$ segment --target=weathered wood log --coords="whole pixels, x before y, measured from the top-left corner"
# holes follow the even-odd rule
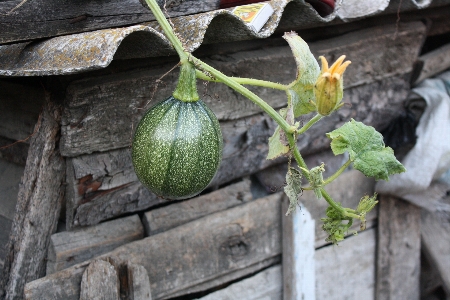
[[[205,290],[256,272],[278,261],[281,250],[281,235],[280,194],[275,194],[224,211],[213,214],[168,231],[122,246],[104,256],[113,256],[118,263],[129,262],[142,265],[147,270],[154,299],[168,298]],[[81,276],[89,262],[84,262],[27,284],[25,292],[26,299],[40,299],[45,298],[70,300],[79,298]]]
[[[144,214],[142,220],[147,235],[153,235],[171,229],[175,227],[203,217],[209,214],[224,210],[254,200],[250,190],[250,180],[245,180],[231,185],[224,188],[192,199],[188,201],[178,202],[168,206],[151,210]]]
[[[173,67],[172,63],[163,66],[100,77],[87,78],[71,83],[68,88],[62,131],[61,150],[64,156],[71,156],[126,147],[130,145],[134,128],[148,107],[168,97],[174,89],[177,76],[176,72],[169,73],[157,87],[155,81]],[[345,79],[346,87],[370,83],[410,72],[419,52],[425,32],[425,27],[420,21],[396,26],[383,26],[366,29],[340,37],[310,44],[312,51],[317,55],[323,55],[333,60],[345,53],[353,63],[346,72]],[[216,55],[205,61],[227,74],[236,74],[241,77],[260,78],[277,82],[289,83],[294,79],[296,70],[289,46],[285,46],[225,55]],[[199,91],[204,91],[204,100],[220,120],[237,119],[260,112],[260,108],[222,84],[209,83],[207,89],[199,85]],[[286,98],[283,92],[265,88],[252,88],[275,108],[286,106]],[[386,102],[365,102],[370,99],[369,94],[360,99],[351,99],[347,94],[344,101],[352,100],[352,113],[366,109],[365,105],[373,105],[381,109]],[[384,112],[389,116],[388,111],[396,108],[387,106]],[[385,87],[376,93],[381,96]],[[387,94],[381,97],[393,98]],[[400,94],[398,89],[395,94]]]
[[[14,217],[15,207],[17,202],[17,198],[20,180],[24,170],[22,166],[0,159],[0,193],[1,197],[0,206],[0,270],[2,269],[6,252],[6,247],[8,242],[10,231]]]
[[[282,286],[281,265],[275,265],[253,276],[237,282],[225,288],[209,294],[206,296],[200,298],[197,300],[229,300],[233,299],[246,300],[269,299],[281,299],[283,291]]]
[[[424,80],[440,73],[444,71],[450,67],[450,44],[445,45],[437,49],[420,56],[415,64],[417,69],[413,72],[417,75],[417,79],[413,79],[413,83],[417,84]]]
[[[126,213],[144,209],[157,205],[163,201],[151,193],[138,182],[131,163],[131,153],[129,148],[123,148],[105,153],[84,155],[68,159],[67,164],[67,223],[68,228],[95,224],[103,220]],[[347,120],[351,117],[379,129],[384,127],[396,116],[400,113],[403,102],[407,95],[408,82],[401,78],[394,77],[389,79],[351,88],[346,91],[344,101],[354,104],[352,108],[345,107],[322,121],[320,126],[313,126],[306,134],[299,138],[298,145],[304,155],[320,151],[329,146],[329,140],[324,134],[333,130],[340,124],[341,120]],[[267,141],[275,129],[275,123],[267,116],[261,114],[234,121],[221,122],[221,127],[224,140],[223,159],[212,185],[220,185],[250,174],[254,173],[278,162],[266,160],[268,148]]]
[[[282,216],[282,241],[283,248],[282,252],[283,296],[283,300],[300,299],[315,299],[315,285],[316,281],[315,272],[315,250],[314,246],[315,240],[315,221],[307,209],[303,208],[301,211],[297,210],[289,216]],[[289,204],[287,197],[284,197],[282,204],[282,215],[287,211]]]
[[[356,208],[361,198],[365,195],[373,195],[375,182],[372,178],[368,178],[358,171],[353,169],[343,173],[335,180],[325,187],[335,201],[339,202],[345,207]],[[327,202],[322,199],[317,199],[315,195],[312,191],[304,191],[300,197],[301,207],[306,209],[310,213],[313,220],[315,220],[315,242],[314,247],[318,248],[328,244],[325,241],[327,234],[322,228],[323,223],[320,219],[325,217],[325,213],[328,206]],[[257,174],[262,184],[271,187],[276,187],[281,189],[285,186],[286,164],[281,164],[262,171]],[[306,158],[309,168],[316,166],[310,162],[314,161],[318,166],[322,162],[329,162],[323,159],[328,153],[324,153],[320,155],[315,155]],[[377,220],[377,210],[373,209],[366,217],[367,223],[367,228],[373,227]],[[360,225],[358,221],[354,223],[348,235],[352,235],[352,231],[358,231]],[[328,165],[326,164],[326,174]],[[304,217],[300,214],[300,218]]]
[[[68,232],[67,231],[53,234],[51,238],[47,258],[46,274],[48,275],[71,266],[111,251],[120,246],[133,241],[144,238],[144,229],[142,224],[138,215],[134,215],[129,217],[119,219],[103,223],[90,227]]]
[[[379,212],[378,225],[377,265],[376,294],[376,299],[419,299],[420,293],[419,289],[420,267],[420,208],[417,207],[401,199],[389,196],[381,195]]]
[[[332,300],[349,299],[371,300],[375,298],[375,275],[376,253],[376,229],[372,228],[352,237],[348,237],[337,246],[330,246],[321,248],[317,250],[315,255],[316,267],[316,299],[328,299]],[[393,299],[409,299],[401,297],[402,298],[390,298]],[[388,298],[379,298],[383,300]]]
[[[119,300],[120,291],[119,278],[114,266],[107,261],[99,259],[91,262],[84,272],[82,278],[80,290],[80,300],[99,300],[104,299]]]
[[[450,253],[450,225],[447,218],[440,218],[436,215],[425,210],[422,210],[421,221],[421,233],[423,249],[426,256],[432,265],[439,273],[443,287],[448,295],[450,295],[450,259],[449,261]],[[450,197],[446,200],[450,203]]]
[[[146,269],[141,265],[139,265],[128,262],[127,267],[128,274],[129,300],[152,300],[151,292],[151,288],[149,278]]]
[[[45,274],[45,259],[51,235],[56,228],[63,196],[63,179],[65,171],[64,159],[60,156],[57,144],[59,137],[61,108],[52,102],[50,92],[47,97],[40,121],[36,124],[37,130],[35,134],[31,139],[27,162],[19,188],[18,199],[13,224],[7,249],[7,254],[0,282],[1,295],[6,299],[20,299],[23,295],[23,289],[26,283],[41,277]]]
[[[48,37],[73,33],[90,31],[98,29],[116,27],[135,24],[150,21],[155,19],[145,3],[138,0],[116,1],[110,1],[102,0],[97,2],[83,1],[76,3],[69,1],[28,1],[8,15],[5,15],[15,8],[21,2],[10,0],[0,2],[0,12],[1,17],[0,25],[3,29],[0,33],[0,44],[39,38]],[[218,0],[195,1],[191,0],[185,1],[167,1],[166,10],[171,17],[198,13],[218,9],[219,5]],[[156,1],[163,7],[165,1]]]

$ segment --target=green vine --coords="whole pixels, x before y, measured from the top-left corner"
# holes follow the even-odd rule
[[[226,75],[187,52],[159,7],[155,0],[145,0],[179,57],[182,71],[174,97],[184,101],[197,101],[198,97],[195,85],[196,79],[223,83],[256,104],[279,125],[274,134],[269,140],[269,149],[268,160],[283,156],[294,157],[299,169],[289,166],[286,178],[285,191],[290,201],[290,205],[287,214],[295,211],[299,197],[304,190],[313,190],[318,198],[323,198],[329,204],[322,228],[328,233],[327,241],[337,243],[343,240],[355,218],[361,222],[361,230],[365,229],[365,216],[376,204],[376,194],[372,197],[364,196],[356,209],[344,208],[325,191],[325,186],[332,182],[346,169],[351,165],[367,176],[388,180],[391,174],[404,172],[405,168],[396,159],[392,150],[384,145],[382,137],[374,128],[352,120],[327,135],[331,140],[332,151],[336,155],[348,152],[349,160],[331,176],[324,180],[322,175],[325,170],[325,165],[308,168],[297,146],[297,139],[319,121],[342,107],[343,89],[343,74],[350,63],[342,55],[330,68],[325,57],[320,57],[322,67],[320,69],[317,61],[310,51],[308,45],[294,32],[286,33],[284,37],[291,48],[297,65],[297,78],[288,85],[256,79],[231,77]],[[285,91],[287,96],[287,107],[279,112],[275,111],[271,106],[257,95],[243,85],[258,86]],[[317,113],[307,123],[300,128],[299,123],[294,119],[313,112]],[[302,187],[303,180],[307,180],[310,186]]]

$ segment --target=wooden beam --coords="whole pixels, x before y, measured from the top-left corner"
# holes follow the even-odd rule
[[[421,233],[423,249],[425,254],[432,266],[436,269],[440,276],[443,287],[448,296],[450,296],[450,229],[450,225],[447,218],[425,211],[427,210],[422,210],[422,214]],[[446,202],[450,204],[450,197],[447,197]]]
[[[415,71],[417,78],[413,80],[413,84],[417,85],[417,84],[426,79],[434,76],[444,71],[450,67],[450,43],[449,43],[423,55],[419,57],[416,63],[417,68]]]
[[[120,246],[133,241],[144,238],[144,229],[142,224],[138,215],[134,215],[127,217],[118,219],[93,226],[72,231],[66,231],[53,234],[51,238],[47,257],[46,276],[58,271],[111,251]]]
[[[401,199],[391,196],[381,195],[380,200],[378,224],[377,267],[376,294],[376,299],[419,299],[420,295],[420,230],[421,226],[420,217],[421,209]]]
[[[355,236],[348,237],[337,246],[329,246],[318,249],[315,256],[316,266],[316,281],[315,290],[317,299],[334,299],[338,300],[343,299],[373,300],[375,295],[376,244],[376,227],[362,232]],[[410,299],[401,297],[399,298],[389,298],[392,299]],[[388,298],[378,298],[381,299],[390,299]]]
[[[80,300],[103,299],[119,300],[120,290],[119,279],[115,267],[105,260],[98,259],[91,262],[84,272],[82,277],[80,291]]]
[[[112,257],[120,264],[129,262],[142,265],[147,271],[151,283],[152,295],[155,299],[169,298],[206,290],[256,272],[277,262],[281,251],[281,194],[274,194],[224,211],[212,214],[171,230],[154,235],[139,241],[131,242],[101,257]],[[89,262],[84,262],[27,284],[25,291],[26,299],[79,299],[81,276]]]
[[[8,15],[20,2],[11,0],[0,1],[0,13],[2,17],[0,25],[3,29],[0,33],[0,44],[68,34],[129,25],[155,20],[145,3],[138,0],[114,1],[101,0],[96,2],[85,0],[75,3],[71,1],[46,0],[28,1]],[[167,11],[171,17],[186,15],[218,9],[220,4],[215,0],[189,1],[179,1],[169,0],[166,5]],[[162,6],[165,1],[156,1]]]
[[[244,300],[273,299],[281,299],[283,291],[282,286],[281,265],[275,265],[253,276],[234,283],[223,289],[216,291],[198,299],[199,300],[235,299]]]
[[[149,278],[146,269],[142,265],[138,265],[128,262],[127,267],[128,274],[129,300],[152,300],[151,292],[151,288]]]
[[[315,300],[315,285],[316,281],[315,270],[315,250],[314,246],[315,238],[315,221],[309,212],[306,208],[298,209],[289,216],[284,215],[289,207],[289,202],[285,196],[282,203],[282,233],[283,253],[282,257],[283,271],[283,300],[300,299],[306,299]]]
[[[15,299],[23,297],[23,289],[26,283],[41,277],[45,274],[45,260],[51,234],[55,231],[62,201],[65,164],[64,159],[60,156],[57,144],[59,138],[60,126],[61,108],[52,101],[50,93],[48,93],[45,105],[41,116],[36,126],[36,132],[30,141],[30,148],[24,172],[19,189],[17,205],[7,250],[7,254],[0,282],[0,294],[6,299]]]
[[[250,190],[250,181],[248,179],[218,190],[192,199],[187,201],[180,202],[176,202],[171,205],[151,210],[145,213],[142,220],[147,235],[150,236],[173,228],[216,212],[225,210],[245,203],[254,199]]]

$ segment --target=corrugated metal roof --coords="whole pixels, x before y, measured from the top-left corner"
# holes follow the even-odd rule
[[[34,76],[71,74],[104,68],[110,64],[113,59],[124,59],[170,55],[175,53],[168,41],[160,31],[159,25],[154,21],[149,23],[122,28],[108,29],[57,37],[39,41],[0,46],[0,76]],[[332,21],[349,21],[375,14],[424,8],[424,7],[450,4],[450,0],[344,0],[338,3],[336,11],[323,19],[305,0],[271,0],[275,12],[260,32],[254,32],[241,20],[233,14],[230,9],[222,9],[194,15],[173,18],[172,21],[187,50],[194,51],[202,44],[244,40],[270,37],[281,23],[282,28],[290,27],[299,29],[320,26]]]

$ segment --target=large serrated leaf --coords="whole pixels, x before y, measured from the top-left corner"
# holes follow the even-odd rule
[[[312,105],[310,101],[314,99],[314,85],[320,73],[320,68],[318,63],[311,52],[307,43],[294,32],[288,32],[283,37],[288,43],[292,51],[297,67],[297,74],[296,78],[289,86],[287,93],[289,104],[293,105],[294,115],[296,117],[316,110],[314,105]]]
[[[345,152],[349,153],[350,159],[354,164],[354,168],[360,171],[365,175],[369,177],[373,177],[377,180],[382,179],[388,181],[390,175],[407,171],[403,165],[395,158],[393,150],[389,147],[385,147],[382,135],[372,127],[356,121],[352,119],[341,127],[327,134],[327,137],[332,140],[331,145],[332,150],[335,155],[341,154]]]

